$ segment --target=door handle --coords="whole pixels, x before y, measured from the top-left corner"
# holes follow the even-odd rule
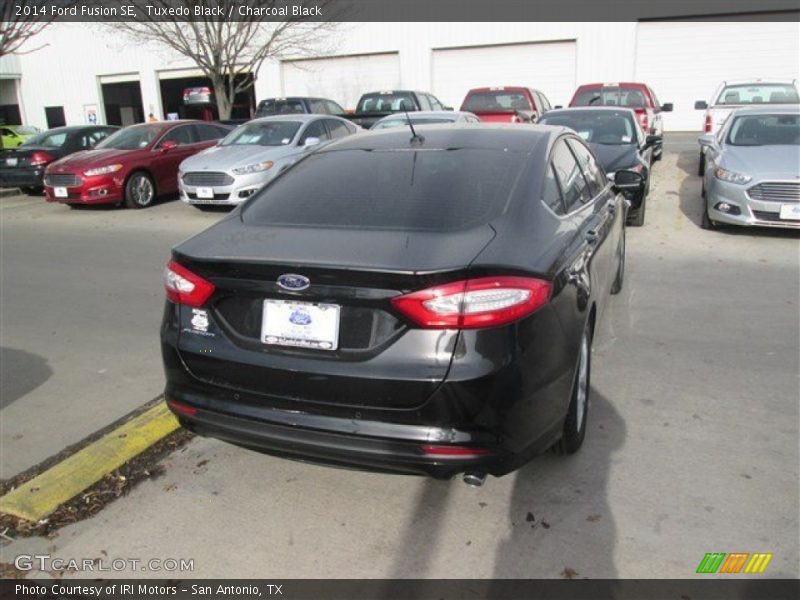
[[[597,242],[599,238],[599,232],[595,229],[590,229],[585,232],[585,237],[588,242],[593,244]]]

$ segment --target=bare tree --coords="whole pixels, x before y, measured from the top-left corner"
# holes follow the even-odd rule
[[[0,57],[14,53],[23,53],[22,46],[31,38],[35,36],[52,23],[56,15],[53,11],[53,6],[64,7],[73,3],[63,0],[54,2],[46,0],[0,0]],[[24,52],[30,52],[39,48],[27,48]]]
[[[317,56],[331,49],[334,44],[332,35],[339,24],[330,20],[316,20],[309,16],[289,16],[283,21],[264,21],[286,3],[280,0],[186,0],[183,4],[188,8],[191,18],[161,14],[158,9],[174,7],[175,3],[170,0],[132,0],[139,14],[139,20],[112,24],[116,30],[121,29],[137,41],[157,43],[193,61],[211,81],[215,95],[220,119],[229,119],[236,95],[253,87],[259,71],[265,59],[288,57],[296,58]],[[313,5],[332,11],[334,2],[330,0],[317,0]],[[195,15],[195,6],[208,11],[209,17]],[[225,17],[214,16],[214,10],[220,10]]]

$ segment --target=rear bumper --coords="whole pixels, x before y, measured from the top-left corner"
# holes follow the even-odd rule
[[[8,168],[6,169],[0,169],[0,186],[15,187],[43,187],[43,176],[44,168]]]
[[[200,435],[216,438],[234,444],[270,454],[324,464],[354,467],[371,470],[424,475],[440,478],[449,478],[463,471],[481,471],[500,476],[510,469],[504,467],[510,456],[498,448],[474,445],[483,454],[453,457],[426,455],[422,446],[444,445],[439,438],[454,433],[448,430],[371,422],[293,413],[271,409],[265,412],[269,414],[258,419],[252,415],[235,415],[197,407],[191,404],[192,395],[168,388],[167,397],[168,405],[184,427]],[[187,414],[186,407],[190,407],[193,414]],[[458,437],[469,437],[467,433]]]

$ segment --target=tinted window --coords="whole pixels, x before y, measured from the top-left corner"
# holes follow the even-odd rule
[[[325,127],[324,120],[320,119],[309,124],[304,131],[300,140],[299,141],[299,145],[304,145],[307,139],[313,137],[319,138],[322,142],[330,139],[330,135]]]
[[[347,126],[344,122],[333,119],[326,119],[326,123],[330,132],[331,139],[335,139],[347,136],[351,133]]]
[[[736,146],[796,145],[800,145],[800,119],[799,115],[782,114],[780,115],[750,115],[737,117],[731,124],[727,137],[727,143]]]
[[[578,206],[591,200],[592,195],[572,152],[567,147],[564,141],[560,140],[556,145],[553,153],[552,162],[562,189],[567,213],[575,210]]]
[[[144,148],[154,141],[161,133],[164,129],[164,125],[145,125],[126,128],[115,133],[107,138],[97,146],[98,148],[133,149]]]
[[[54,148],[59,148],[63,146],[67,139],[67,133],[63,131],[59,132],[47,132],[40,134],[28,139],[28,140],[21,145],[26,146],[32,146],[32,145],[49,147]]]
[[[107,137],[109,134],[109,132],[104,130],[96,130],[87,132],[80,136],[79,144],[81,148],[91,148]]]
[[[622,106],[634,108],[640,107],[642,108],[646,107],[646,100],[644,92],[637,88],[604,87],[596,89],[583,91],[578,94],[574,102],[574,106]]]
[[[261,102],[258,107],[257,112],[257,116],[264,116],[282,114],[302,114],[306,112],[305,106],[301,100],[273,99],[269,99]]]
[[[243,125],[231,132],[220,142],[220,146],[241,145],[278,146],[290,144],[301,126],[301,122],[291,121],[276,121],[251,122]]]
[[[539,120],[540,124],[569,127],[588,143],[608,145],[624,145],[637,143],[634,121],[630,113],[623,111],[604,110],[592,111],[583,111],[571,110],[566,112],[546,114]]]
[[[276,180],[242,212],[246,223],[333,227],[352,227],[382,229],[448,231],[467,228],[486,223],[503,213],[525,157],[524,153],[479,149],[454,149],[417,151],[405,150],[388,151],[342,150],[316,153],[296,165],[284,176]]]
[[[565,207],[559,186],[558,185],[553,165],[550,164],[545,173],[545,177],[542,194],[542,200],[557,214],[562,216],[565,212]]]
[[[357,108],[357,112],[393,112],[401,110],[403,105],[407,111],[417,110],[415,101],[410,93],[402,92],[392,92],[388,93],[383,93],[367,94],[362,97]]]
[[[717,100],[717,104],[747,104],[770,103],[776,104],[785,103],[796,103],[800,102],[796,88],[792,85],[786,84],[746,84],[742,85],[733,85],[725,87]]]
[[[173,141],[179,145],[186,145],[195,143],[194,134],[194,126],[184,125],[176,127],[168,132],[158,144],[161,145],[168,141]]]
[[[200,124],[194,125],[196,138],[198,142],[210,141],[220,139],[230,132],[229,131],[212,125]]]
[[[532,110],[530,102],[522,92],[502,91],[489,91],[487,92],[474,92],[469,94],[462,109],[467,112],[481,113],[482,112],[513,112],[516,110]]]
[[[594,156],[588,149],[579,142],[574,140],[569,140],[568,143],[575,155],[589,184],[590,191],[593,197],[600,193],[606,184],[605,177]]]

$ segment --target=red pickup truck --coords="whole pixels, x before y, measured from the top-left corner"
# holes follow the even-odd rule
[[[504,87],[489,87],[472,89],[467,94],[461,106],[461,111],[470,112],[478,116],[482,122],[523,123],[535,123],[551,106],[545,95],[539,91],[531,88],[506,86]]]
[[[617,83],[601,83],[585,84],[578,87],[569,104],[570,107],[583,106],[620,106],[632,109],[636,114],[642,128],[647,135],[663,135],[663,125],[662,112],[670,112],[674,109],[672,103],[660,104],[653,90],[647,84],[632,82],[621,82]],[[653,148],[653,160],[660,160],[663,151],[660,144]]]

